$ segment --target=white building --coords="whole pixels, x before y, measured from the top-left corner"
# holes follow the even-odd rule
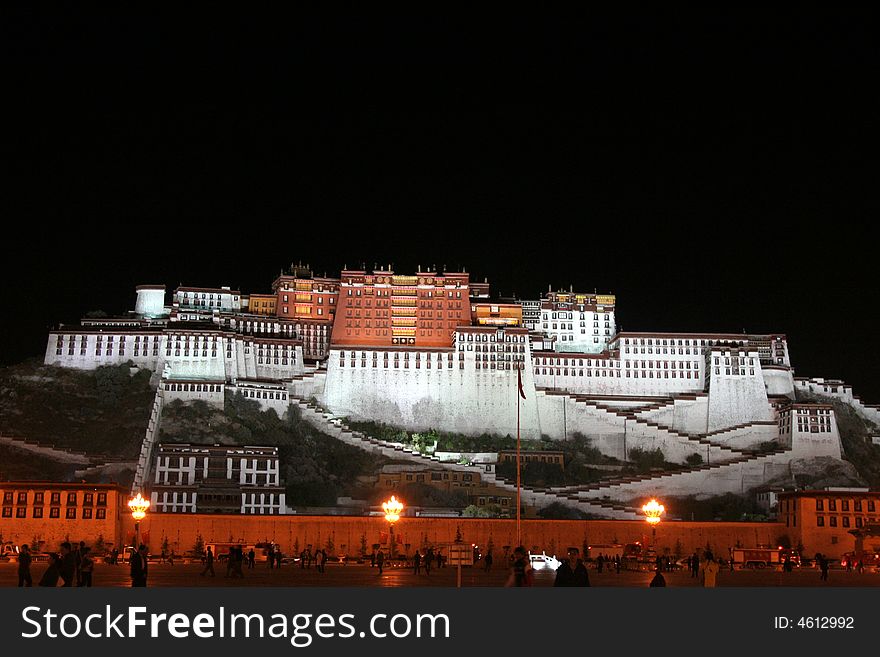
[[[554,341],[554,350],[561,352],[599,353],[605,350],[612,337],[617,333],[615,315],[615,297],[611,295],[588,294],[549,291],[541,303],[540,314],[540,324],[535,328]]]
[[[286,510],[284,489],[279,472],[278,450],[274,447],[177,444],[159,444],[157,450],[150,494],[152,512],[165,513],[197,513],[284,514]]]
[[[522,308],[523,326],[531,331],[535,331],[540,330],[541,320],[541,306],[542,302],[539,300],[520,300],[519,303]]]
[[[214,310],[238,312],[242,309],[241,293],[226,286],[218,288],[179,287],[174,291],[173,306],[179,309]]]

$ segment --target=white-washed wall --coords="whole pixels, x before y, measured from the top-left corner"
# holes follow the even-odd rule
[[[794,397],[794,380],[792,372],[789,368],[772,367],[762,367],[762,374],[766,389],[768,395],[782,395]]]
[[[330,349],[324,397],[325,404],[335,415],[378,421],[412,430],[438,429],[444,431],[474,434],[486,432],[516,435],[517,370],[476,369],[475,352],[420,352],[419,367],[415,366],[415,352],[409,352],[409,366],[404,368],[404,352],[400,352],[397,368],[391,355],[385,368],[384,352],[379,353],[375,367],[370,350],[354,350],[357,355],[353,362],[347,356],[344,365],[340,365],[341,354],[350,354],[352,350]],[[520,405],[522,437],[536,438],[540,436],[532,375],[528,357],[522,375],[527,398]],[[425,367],[429,359],[432,368]],[[441,356],[438,367],[437,354]],[[368,354],[364,360],[361,353]]]

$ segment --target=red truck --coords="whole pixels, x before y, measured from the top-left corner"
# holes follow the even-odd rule
[[[774,548],[735,548],[732,553],[735,566],[742,568],[760,569],[780,566],[783,560],[781,550]]]

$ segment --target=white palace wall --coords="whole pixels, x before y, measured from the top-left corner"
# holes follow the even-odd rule
[[[794,398],[794,379],[791,369],[787,367],[775,366],[762,367],[762,374],[766,390],[768,395],[782,395]]]
[[[708,428],[709,432],[757,421],[769,421],[774,419],[764,383],[757,351],[744,351],[737,347],[729,348],[713,347],[709,355],[712,369],[709,374],[709,403]]]
[[[592,446],[598,449],[605,455],[623,459],[625,436],[625,418],[575,401],[567,395],[547,394],[543,391],[533,391],[527,390],[525,395],[536,397],[540,428],[540,433],[557,440],[569,438],[575,433],[580,433],[590,438]]]
[[[349,417],[355,420],[373,420],[413,430],[435,429],[468,434],[494,433],[516,435],[517,373],[515,369],[477,369],[473,352],[433,351],[400,351],[396,368],[394,358],[384,361],[384,352],[362,349],[356,350],[356,359],[345,358],[345,365],[340,365],[342,355],[351,351],[330,349],[324,397],[324,405],[336,415]],[[527,399],[521,401],[521,436],[528,438],[538,438],[540,434],[532,373],[527,361],[522,373]],[[416,352],[420,355],[418,368],[415,359]],[[374,367],[373,353],[379,354]],[[403,360],[404,353],[410,356],[408,361]]]
[[[120,365],[131,361],[138,367],[164,373],[172,378],[234,381],[239,378],[289,379],[304,372],[302,344],[298,341],[287,338],[258,338],[238,335],[218,330],[192,330],[180,329],[158,332],[154,330],[141,332],[86,329],[80,328],[49,333],[44,363],[77,369],[92,370],[102,366]]]

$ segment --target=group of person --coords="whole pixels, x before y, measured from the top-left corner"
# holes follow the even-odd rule
[[[75,544],[66,541],[60,545],[60,552],[52,552],[48,554],[48,564],[39,581],[37,586],[52,587],[58,586],[59,580],[63,582],[63,587],[91,587],[94,568],[94,559],[91,554],[91,549],[82,542]],[[33,587],[33,581],[31,570],[33,558],[28,544],[23,544],[20,549],[18,557],[18,587]]]
[[[621,559],[619,555],[610,556],[605,554],[599,554],[596,560],[596,572],[601,574],[607,566],[609,573],[612,569],[619,574],[621,569]]]
[[[439,550],[435,553],[433,547],[428,547],[423,553],[418,549],[415,550],[413,557],[413,568],[414,574],[418,575],[423,568],[426,575],[430,575],[432,564],[436,563],[437,568],[443,567],[443,556]]]
[[[300,568],[311,568],[312,561],[314,561],[317,572],[324,573],[328,557],[325,549],[316,549],[313,555],[309,546],[300,553]]]

